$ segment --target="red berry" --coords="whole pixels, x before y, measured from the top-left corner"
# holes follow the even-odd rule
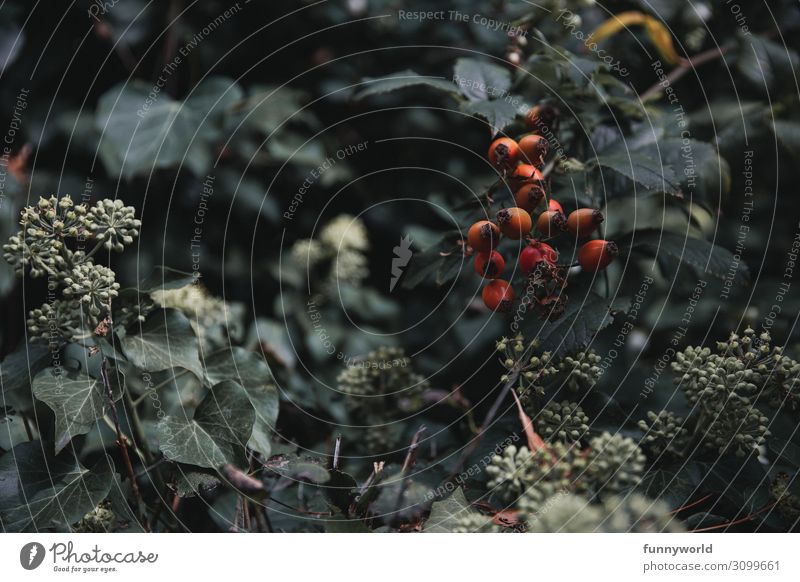
[[[550,105],[543,104],[535,106],[529,110],[526,116],[526,126],[532,131],[542,132],[544,130],[552,127],[556,120],[559,113],[558,109]]]
[[[515,298],[515,293],[509,282],[501,279],[494,279],[485,286],[482,292],[482,298],[486,306],[493,311],[509,311]]]
[[[515,201],[517,206],[524,209],[530,213],[541,203],[545,196],[544,188],[540,182],[532,182],[530,183],[524,184],[515,192]]]
[[[521,152],[521,157],[522,161],[540,168],[544,165],[544,160],[549,151],[549,143],[545,138],[539,135],[531,134],[522,138],[519,142],[519,148]]]
[[[594,273],[604,269],[612,262],[619,252],[617,245],[611,241],[596,239],[585,243],[580,249],[578,255],[578,261],[584,271]]]
[[[543,235],[548,238],[558,235],[566,230],[566,218],[562,212],[555,210],[548,210],[543,212],[542,212],[537,220],[537,230]]]
[[[587,208],[582,208],[572,212],[567,219],[567,229],[575,236],[579,238],[584,238],[589,237],[604,220],[603,214],[598,210]]]
[[[497,222],[502,233],[509,238],[513,240],[519,240],[530,233],[532,226],[532,220],[528,212],[521,208],[517,207],[508,208],[500,210],[497,215]]]
[[[498,243],[500,239],[500,230],[495,224],[487,220],[483,220],[475,223],[470,227],[468,234],[468,244],[477,252],[487,252],[493,249]]]
[[[492,166],[501,170],[510,170],[518,163],[520,151],[517,142],[512,139],[504,137],[494,140],[489,148],[488,157]]]
[[[556,251],[549,245],[545,243],[537,241],[533,241],[520,253],[519,260],[519,265],[522,271],[528,276],[537,264],[543,261],[555,266],[558,257]]]
[[[512,182],[519,185],[527,183],[536,182],[543,183],[544,179],[542,173],[534,166],[530,164],[522,163],[515,168],[510,178]]]
[[[505,261],[500,253],[496,251],[478,253],[475,257],[474,266],[476,273],[488,279],[495,279],[501,275],[505,268]]]
[[[560,212],[564,215],[564,211],[563,208],[560,204],[560,203],[555,200],[551,198],[548,202],[548,210],[554,210]]]

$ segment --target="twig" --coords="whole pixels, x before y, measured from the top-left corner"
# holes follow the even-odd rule
[[[423,424],[415,433],[410,444],[400,473],[401,483],[398,492],[394,510],[396,520],[402,504],[404,496],[408,488],[410,482],[409,473],[416,461],[416,453],[419,445],[419,441],[422,435],[427,429]]]
[[[682,60],[681,64],[674,69],[667,75],[665,80],[660,80],[640,95],[641,101],[646,101],[659,93],[663,87],[663,82],[671,85],[690,71],[701,65],[719,58],[737,46],[735,42],[728,42],[720,47],[716,47],[700,53],[688,59]]]
[[[109,403],[116,432],[117,440],[117,444],[120,448],[129,478],[131,482],[133,492],[139,505],[140,510],[146,507],[136,479],[131,460],[126,440],[122,433],[116,404],[108,376],[107,363],[107,358],[103,354],[100,371],[101,379],[103,383]],[[150,529],[145,509],[144,516],[144,527],[149,533]]]
[[[716,530],[717,529],[725,528],[750,521],[756,516],[764,512],[773,508],[779,501],[775,501],[740,519],[699,529],[691,530],[690,533],[697,533]]]

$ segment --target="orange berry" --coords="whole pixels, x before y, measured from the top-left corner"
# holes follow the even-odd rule
[[[560,212],[564,215],[564,211],[563,208],[560,204],[560,203],[555,200],[551,198],[548,202],[548,210],[554,210]]]
[[[502,233],[506,236],[513,240],[518,240],[530,233],[532,226],[532,220],[528,212],[521,208],[517,207],[508,208],[500,210],[497,215],[497,222]]]
[[[543,212],[542,212],[537,220],[537,230],[546,237],[553,237],[565,231],[566,229],[566,218],[563,213],[557,210],[548,210]]]
[[[478,253],[475,258],[474,267],[476,273],[488,279],[495,279],[501,275],[505,268],[505,261],[500,253],[496,251]]]
[[[580,249],[578,255],[578,261],[584,271],[594,273],[604,269],[612,262],[619,252],[617,245],[611,241],[596,239],[585,243]]]
[[[530,213],[542,202],[545,196],[544,188],[540,182],[530,182],[522,185],[515,193],[515,201],[517,206],[524,209]]]
[[[521,160],[541,169],[544,164],[544,160],[549,151],[549,143],[545,138],[539,135],[531,134],[522,138],[519,142],[519,148],[521,152]]]
[[[494,140],[490,146],[488,154],[488,158],[492,166],[501,170],[511,170],[518,163],[520,151],[517,142],[509,138],[505,137]]]
[[[498,243],[500,239],[500,231],[497,225],[487,220],[483,220],[475,223],[470,227],[468,234],[468,244],[477,252],[487,252],[492,250]]]
[[[603,214],[599,210],[588,208],[582,208],[572,212],[567,219],[567,229],[575,236],[579,238],[584,238],[589,237],[604,220]]]
[[[509,311],[515,298],[515,293],[509,282],[501,279],[494,279],[485,286],[482,292],[482,298],[486,306],[493,311]]]

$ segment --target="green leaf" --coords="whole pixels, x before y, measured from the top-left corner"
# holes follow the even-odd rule
[[[548,322],[543,326],[536,321],[537,337],[541,343],[542,349],[554,352],[573,353],[581,350],[593,340],[596,333],[609,325],[613,322],[613,317],[610,313],[609,301],[593,292],[591,292],[568,302],[565,312],[558,319]]]
[[[110,407],[107,394],[101,380],[78,371],[49,368],[42,371],[33,379],[32,390],[35,397],[46,404],[55,414],[55,449],[56,455],[68,444],[74,436],[88,433],[95,425],[98,419],[102,418]],[[121,397],[124,389],[124,380],[121,372],[115,369],[109,369],[109,378],[115,402]]]
[[[11,405],[18,409],[26,408],[30,401],[30,386],[35,375],[40,371],[47,367],[51,360],[51,351],[42,345],[25,343],[16,350],[7,356],[0,364],[0,392],[2,396],[1,402],[7,405]]]
[[[206,359],[206,376],[210,383],[214,384],[228,380],[233,380],[243,387],[255,411],[255,424],[253,428],[253,436],[249,443],[252,448],[265,455],[270,454],[268,436],[274,427],[278,416],[279,398],[270,368],[262,356],[238,347],[217,351]]]
[[[199,344],[189,320],[183,313],[174,309],[163,309],[151,313],[137,334],[124,337],[121,341],[122,350],[133,365],[140,369],[155,372],[177,367],[189,370],[199,378],[204,376],[199,356]]]
[[[151,96],[152,86],[139,81],[115,86],[100,98],[96,112],[95,125],[102,135],[98,149],[101,157],[109,173],[123,175],[129,178],[139,173],[151,171],[155,169],[175,166],[180,163],[196,136],[197,121],[182,104],[173,100],[164,91]]]
[[[775,120],[772,125],[773,131],[780,144],[795,157],[800,159],[800,123],[792,121],[780,120]]]
[[[164,266],[157,266],[148,276],[139,283],[137,290],[141,293],[150,293],[161,290],[169,290],[183,288],[196,281],[195,276],[191,273],[181,271]]]
[[[246,462],[245,448],[252,431],[255,418],[255,413],[244,389],[234,381],[225,381],[214,386],[197,408],[192,419],[167,416],[158,425],[159,448],[168,460],[208,468],[218,468],[228,463],[243,467]]]
[[[749,272],[747,266],[741,261],[736,259],[732,253],[726,249],[703,239],[691,238],[673,233],[657,231],[637,231],[632,239],[632,250],[643,251],[656,257],[667,256],[686,264],[692,268],[699,274],[706,273],[723,280],[731,276],[731,270],[736,267],[732,280],[734,284],[745,285],[749,280]]]
[[[597,157],[597,164],[611,169],[628,178],[649,191],[675,194],[679,191],[680,183],[672,167],[664,164],[661,160],[647,155],[631,151],[626,153],[606,153]]]
[[[508,70],[495,64],[468,58],[459,58],[454,67],[454,79],[460,90],[470,101],[483,101],[494,98],[500,99],[506,96],[511,86],[511,75]]]
[[[414,86],[425,86],[433,88],[437,90],[455,95],[459,94],[458,89],[455,84],[443,78],[420,75],[411,70],[404,70],[384,77],[374,78],[365,78],[362,82],[366,87],[356,94],[355,99],[360,100],[370,96],[386,93]]]
[[[423,528],[423,533],[451,533],[456,521],[466,514],[473,512],[460,486],[448,497],[441,501],[434,502],[431,507],[431,512]]]
[[[114,474],[112,460],[104,455],[90,470],[82,467],[69,451],[56,456],[47,453],[42,442],[35,441],[20,444],[0,458],[0,528],[7,532],[38,531],[50,529],[62,529],[78,521],[88,512],[94,509],[108,494],[112,486]]]
[[[739,59],[737,65],[741,73],[756,87],[766,92],[770,90],[777,81],[793,78],[794,72],[800,63],[796,52],[784,46],[777,44],[757,35],[751,35],[744,40],[740,48]]]
[[[461,110],[467,113],[481,118],[486,120],[491,130],[492,135],[498,134],[514,122],[519,110],[513,101],[502,99],[487,101],[469,102],[462,104]]]

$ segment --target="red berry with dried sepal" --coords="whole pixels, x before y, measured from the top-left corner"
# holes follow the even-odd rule
[[[584,271],[592,273],[595,273],[604,269],[614,260],[619,253],[618,247],[614,242],[598,239],[585,243],[580,249],[578,255],[578,261]]]
[[[529,213],[523,209],[518,207],[511,207],[499,211],[497,215],[497,223],[503,235],[513,240],[518,240],[529,234],[532,228],[532,220]]]
[[[474,265],[476,273],[487,279],[495,279],[501,275],[505,268],[505,261],[501,254],[496,251],[478,253],[475,258]]]
[[[559,212],[563,214],[564,214],[564,212],[563,208],[560,203],[555,200],[551,198],[548,202],[548,210],[558,211]]]
[[[604,221],[604,216],[599,210],[588,208],[582,208],[572,212],[567,219],[566,227],[575,236],[579,238],[586,238],[592,235],[600,224]]]
[[[549,151],[549,143],[543,136],[531,134],[523,137],[518,144],[521,155],[520,157],[522,162],[530,164],[540,169],[544,165],[544,161]]]
[[[475,252],[488,252],[495,248],[499,242],[500,238],[500,231],[497,225],[487,220],[475,222],[470,228],[468,234],[468,242]]]
[[[490,146],[488,154],[488,158],[491,164],[496,168],[503,171],[507,171],[513,169],[519,160],[520,152],[517,142],[510,138],[505,137],[496,139]]]
[[[525,275],[529,275],[540,262],[546,262],[552,265],[556,264],[558,257],[557,252],[548,244],[538,241],[533,241],[520,253],[519,260],[519,266]]]
[[[486,306],[493,311],[509,311],[512,307],[515,296],[514,290],[509,282],[501,279],[494,279],[485,286],[482,292],[482,298]]]
[[[541,182],[530,182],[522,185],[515,193],[515,201],[517,206],[529,212],[533,212],[541,203],[545,197],[545,191]]]

